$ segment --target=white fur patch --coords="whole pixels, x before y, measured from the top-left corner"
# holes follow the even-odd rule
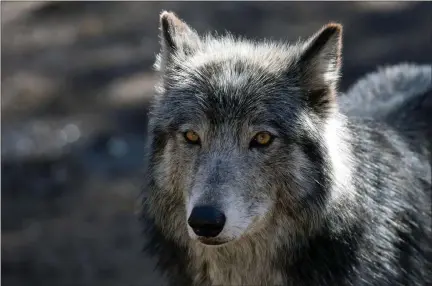
[[[351,156],[351,151],[349,143],[349,131],[345,129],[345,119],[342,115],[335,113],[329,118],[325,124],[324,138],[328,154],[329,159],[330,157],[333,181],[331,196],[333,200],[337,200],[341,198],[341,196],[350,198],[354,195],[352,181],[352,172],[353,164]]]

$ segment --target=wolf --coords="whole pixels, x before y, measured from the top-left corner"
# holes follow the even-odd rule
[[[345,94],[338,92],[342,58],[342,25],[329,23],[310,37],[293,44],[266,40],[254,41],[231,35],[200,35],[172,12],[163,11],[160,15],[161,50],[156,59],[155,68],[160,76],[149,115],[146,169],[141,218],[144,226],[145,251],[156,258],[158,270],[165,274],[171,285],[282,285],[303,286],[320,285],[432,285],[431,177],[432,105],[431,65],[403,64],[382,68],[360,80]]]

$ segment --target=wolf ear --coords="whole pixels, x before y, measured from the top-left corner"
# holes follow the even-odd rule
[[[339,80],[339,76],[341,64],[342,38],[342,25],[331,23],[324,27],[309,39],[306,42],[300,57],[300,65],[302,85],[308,97],[308,101],[314,109],[320,113],[326,112],[336,104],[336,93]]]
[[[157,70],[164,70],[171,62],[173,55],[187,55],[192,53],[199,47],[200,41],[198,34],[172,12],[163,11],[160,15],[160,24],[161,52],[158,56],[158,59],[155,65]]]

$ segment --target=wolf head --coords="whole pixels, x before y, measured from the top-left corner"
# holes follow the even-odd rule
[[[294,45],[266,42],[253,42],[228,35],[223,37],[201,36],[172,13],[164,12],[160,15],[161,47],[155,66],[161,75],[150,116],[149,132],[151,203],[156,221],[168,236],[196,240],[208,245],[220,245],[252,235],[260,231],[277,231],[277,226],[310,229],[325,210],[326,204],[344,185],[345,163],[342,159],[338,133],[340,122],[335,99],[341,62],[341,25],[328,24],[309,39]]]

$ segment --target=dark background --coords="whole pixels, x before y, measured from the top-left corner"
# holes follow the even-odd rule
[[[263,37],[295,41],[300,37],[309,36],[330,20],[344,23],[344,51],[342,91],[362,75],[378,66],[408,61],[420,63],[431,62],[431,2],[356,3],[352,2],[274,2],[270,3],[248,2],[159,2],[2,2],[1,86],[2,221],[2,286],[29,285],[35,286],[90,285],[159,285],[163,282],[154,271],[151,261],[141,253],[140,229],[136,217],[144,148],[148,101],[152,95],[155,78],[152,68],[154,57],[158,50],[158,15],[162,9],[171,9],[199,32],[228,30],[252,38]]]

